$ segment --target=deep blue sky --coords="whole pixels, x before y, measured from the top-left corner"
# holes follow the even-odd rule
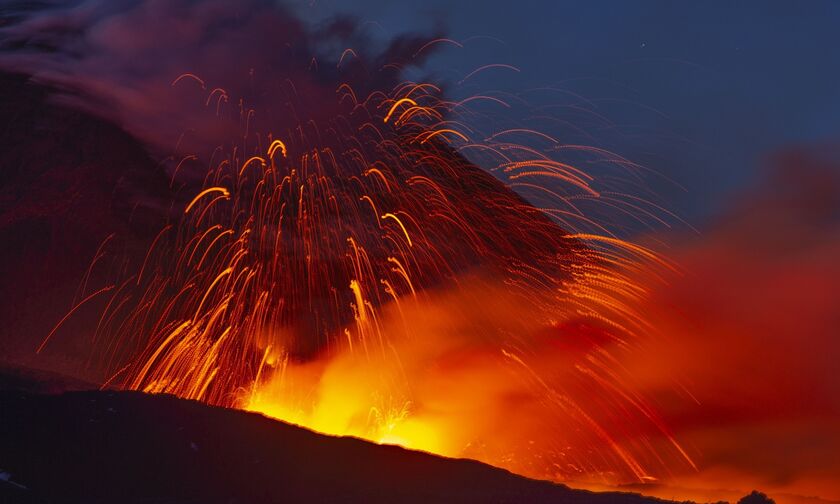
[[[502,40],[478,39],[465,50],[445,50],[429,66],[462,75],[484,63],[509,63],[521,69],[521,73],[499,71],[485,74],[475,85],[519,91],[555,84],[593,100],[599,112],[616,124],[615,131],[594,132],[597,141],[672,178],[688,189],[686,194],[672,188],[666,196],[670,204],[694,223],[700,223],[727,201],[727,196],[755,179],[763,158],[774,151],[792,145],[838,140],[840,132],[840,1],[801,0],[709,1],[645,0],[471,1],[441,0],[299,0],[299,9],[308,19],[320,19],[342,11],[372,22],[372,31],[388,35],[445,26],[450,37],[461,40],[474,36],[489,36]],[[550,100],[535,94],[529,100]]]

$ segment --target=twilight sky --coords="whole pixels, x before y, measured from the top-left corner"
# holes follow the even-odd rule
[[[482,64],[501,63],[517,66],[522,72],[503,71],[487,72],[474,82],[481,89],[503,89],[518,92],[551,84],[578,94],[596,105],[598,113],[615,124],[615,130],[593,131],[594,140],[669,177],[688,190],[684,194],[673,185],[661,187],[669,207],[677,210],[692,224],[700,224],[706,216],[716,213],[728,194],[752,182],[764,157],[783,147],[836,140],[840,131],[840,61],[834,53],[840,45],[840,3],[827,0],[791,1],[775,0],[686,2],[665,0],[473,1],[431,0],[408,2],[381,0],[298,0],[297,9],[305,18],[316,20],[347,12],[371,23],[371,32],[386,35],[442,27],[451,38],[462,41],[478,36],[462,50],[452,47],[439,52],[428,66],[444,75],[465,75]],[[552,98],[532,95],[527,98],[531,104],[552,103]]]

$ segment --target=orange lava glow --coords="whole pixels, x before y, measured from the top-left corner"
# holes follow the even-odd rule
[[[617,373],[609,371],[611,343],[589,341],[605,334],[585,329],[563,328],[544,319],[542,311],[495,279],[467,277],[456,287],[425,292],[421,300],[408,299],[384,306],[377,312],[378,330],[388,338],[387,347],[377,347],[371,352],[352,351],[347,343],[314,362],[296,363],[282,357],[267,357],[272,377],[243,396],[241,404],[244,408],[332,435],[349,435],[380,443],[395,444],[446,456],[478,459],[526,475],[560,480],[585,478],[614,483],[629,477],[642,482],[656,479],[638,458],[635,436],[652,428],[668,432],[639,397],[633,397]],[[591,407],[589,394],[599,394],[611,407],[639,408],[622,411],[624,425],[617,429],[606,412]],[[600,467],[591,460],[592,453],[605,453],[612,457],[609,468]],[[691,465],[688,455],[674,442],[674,462]],[[567,345],[560,340],[574,338],[588,340]]]

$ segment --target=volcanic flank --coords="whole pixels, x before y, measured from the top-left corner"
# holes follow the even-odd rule
[[[69,392],[58,395],[35,395],[21,390],[0,392],[0,454],[0,500],[9,503],[141,503],[145,502],[190,503],[274,503],[278,502],[417,503],[447,502],[476,503],[579,503],[654,504],[661,501],[632,494],[597,494],[541,481],[530,480],[474,461],[445,459],[392,446],[378,446],[357,439],[328,437],[253,414],[207,406],[193,401],[129,392]]]

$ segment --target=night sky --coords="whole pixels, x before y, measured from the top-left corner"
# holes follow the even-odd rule
[[[471,37],[494,37],[500,41],[476,40],[464,50],[451,47],[441,51],[427,66],[443,75],[464,74],[485,63],[506,63],[520,68],[520,73],[500,71],[485,74],[477,83],[481,88],[523,91],[553,84],[572,91],[597,104],[597,111],[616,124],[617,131],[594,132],[595,143],[607,141],[617,152],[671,178],[686,189],[685,194],[673,185],[663,187],[668,204],[693,225],[718,212],[731,194],[754,182],[768,156],[783,148],[834,141],[840,132],[840,62],[835,53],[840,44],[840,3],[827,0],[795,2],[777,0],[696,2],[599,0],[549,1],[448,1],[396,2],[385,0],[354,0],[351,15],[371,22],[370,33],[386,35],[442,28],[451,38],[462,41]],[[305,18],[316,20],[351,11],[347,3],[335,0],[300,1],[297,8]],[[550,99],[530,96],[530,103]]]

